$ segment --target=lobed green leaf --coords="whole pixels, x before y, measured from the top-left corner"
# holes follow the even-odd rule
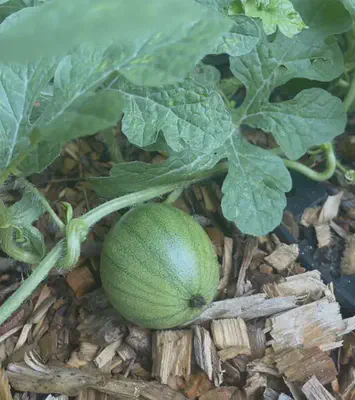
[[[200,85],[194,79],[188,79],[178,84],[156,88],[147,88],[132,85],[121,76],[114,84],[110,86],[110,90],[117,90],[122,96],[124,103],[123,109],[124,115],[122,123],[122,129],[130,142],[140,147],[145,147],[154,143],[157,139],[159,132],[163,132],[166,141],[173,151],[178,152],[190,147],[195,153],[206,154],[221,146],[229,136],[232,129],[231,117],[225,107],[222,99],[217,92],[211,91]]]
[[[93,188],[101,197],[112,198],[137,191],[146,189],[158,185],[163,185],[178,182],[183,182],[187,180],[193,179],[214,167],[223,156],[223,149],[220,149],[211,154],[196,156],[186,150],[180,153],[172,153],[167,161],[157,164],[150,164],[139,162],[132,162],[115,164],[111,170],[109,177],[92,178],[89,180]]]
[[[268,151],[250,144],[239,133],[232,136],[225,147],[229,163],[229,172],[223,184],[222,189],[224,196],[222,200],[222,208],[224,216],[228,219],[235,222],[239,229],[244,233],[254,235],[264,235],[271,231],[281,222],[283,211],[286,205],[286,198],[284,193],[291,190],[292,184],[290,175],[282,160]]]
[[[265,36],[257,46],[247,55],[236,58],[231,58],[231,69],[233,73],[247,88],[247,95],[242,106],[234,113],[234,120],[239,124],[248,124],[274,134],[276,139],[287,157],[294,159],[301,157],[310,146],[331,140],[336,136],[342,133],[345,127],[346,115],[340,100],[319,89],[302,92],[292,100],[284,103],[270,103],[269,99],[274,89],[294,78],[306,78],[321,81],[329,81],[340,75],[343,71],[343,60],[338,44],[331,38],[325,43],[324,39],[320,39],[320,31],[316,34],[311,30],[302,33],[291,39],[279,34],[272,43]],[[318,16],[316,11],[314,17]]]

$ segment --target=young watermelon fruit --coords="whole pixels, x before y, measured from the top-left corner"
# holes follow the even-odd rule
[[[219,281],[219,267],[215,251],[205,231],[190,215],[172,206],[152,203],[135,208],[126,213],[107,235],[101,257],[101,275],[103,287],[111,303],[125,319],[145,327],[159,329],[175,327],[193,320],[210,304],[216,294]]]

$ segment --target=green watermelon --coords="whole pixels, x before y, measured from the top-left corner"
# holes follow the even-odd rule
[[[125,319],[145,327],[159,329],[175,327],[193,320],[210,304],[216,294],[219,281],[219,266],[213,246],[203,228],[188,214],[169,205],[153,203],[133,208],[123,216],[106,237],[101,258],[101,275],[103,287],[111,303]]]

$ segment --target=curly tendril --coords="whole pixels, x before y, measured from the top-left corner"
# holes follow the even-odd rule
[[[81,244],[86,238],[89,231],[89,227],[87,223],[80,218],[76,218],[71,220],[70,220],[66,228],[66,253],[62,264],[63,268],[68,269],[73,267],[78,261],[80,256],[81,248]]]

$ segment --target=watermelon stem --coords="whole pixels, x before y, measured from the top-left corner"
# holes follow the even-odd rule
[[[191,297],[189,301],[189,306],[192,308],[202,308],[206,306],[207,304],[205,298],[201,295],[198,294]]]

